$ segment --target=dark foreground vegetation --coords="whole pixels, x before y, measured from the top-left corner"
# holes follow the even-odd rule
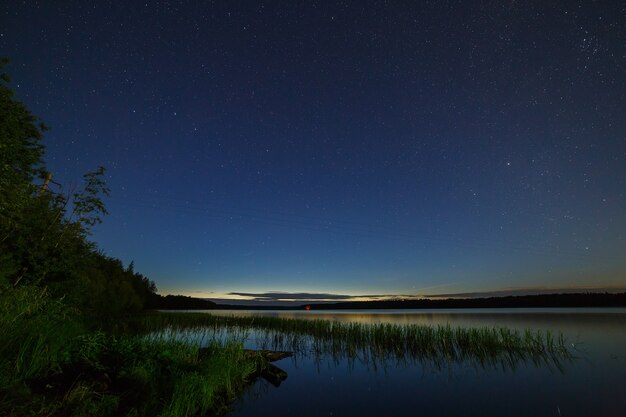
[[[120,260],[106,256],[88,239],[90,230],[107,212],[102,200],[109,192],[103,180],[103,167],[85,174],[82,187],[69,190],[56,183],[43,164],[44,149],[41,140],[46,127],[16,99],[8,86],[9,79],[2,71],[5,61],[0,63],[0,415],[21,416],[181,416],[217,413],[244,384],[255,368],[264,365],[256,358],[243,352],[240,342],[229,342],[202,350],[190,343],[129,335],[113,335],[110,327],[140,313],[143,309],[161,301],[153,282],[135,271],[132,263],[125,268]]]

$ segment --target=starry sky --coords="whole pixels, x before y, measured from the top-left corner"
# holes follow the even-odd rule
[[[626,289],[626,2],[558,1],[341,1],[26,1],[1,2],[0,9],[0,54],[12,60],[7,69],[18,97],[51,128],[45,136],[47,166],[65,187],[80,183],[82,174],[103,164],[111,196],[105,201],[110,214],[91,236],[105,253],[121,259],[156,282],[161,293],[256,302],[307,301],[599,289]]]

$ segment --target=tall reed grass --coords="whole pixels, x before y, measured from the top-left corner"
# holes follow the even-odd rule
[[[337,360],[343,359],[355,360],[376,366],[391,362],[429,362],[439,367],[447,364],[464,362],[483,367],[513,368],[522,363],[531,363],[537,366],[548,366],[562,369],[563,364],[573,358],[563,335],[544,331],[526,330],[522,332],[502,327],[467,328],[463,327],[413,325],[348,323],[323,320],[311,320],[258,316],[254,317],[220,316],[203,313],[158,313],[142,317],[137,325],[144,331],[159,331],[191,337],[222,338],[229,334],[236,334],[247,339],[250,344],[259,349],[288,350],[300,355],[327,356]]]

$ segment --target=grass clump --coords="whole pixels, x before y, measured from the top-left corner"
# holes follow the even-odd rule
[[[224,410],[229,401],[240,391],[248,376],[255,372],[256,368],[255,362],[246,357],[240,344],[231,344],[224,347],[215,345],[208,348],[208,353],[204,353],[208,358],[201,361],[196,371],[182,373],[174,382],[172,399],[162,412],[161,416],[177,416],[200,415],[210,411],[217,412]]]
[[[209,346],[201,349],[194,340],[174,340],[170,337],[122,335],[87,330],[81,323],[74,311],[63,304],[62,300],[52,299],[39,287],[23,286],[0,294],[0,415],[23,416],[167,416],[216,415],[227,409],[227,405],[246,384],[249,376],[263,364],[244,352],[241,340],[206,341]]]
[[[14,289],[10,294],[0,294],[0,386],[10,385],[14,381],[19,381],[40,375],[51,369],[57,369],[64,363],[67,346],[67,340],[76,336],[84,330],[80,324],[73,320],[74,312],[60,301],[50,299],[45,289],[29,286],[25,286]]]
[[[521,363],[532,363],[561,369],[563,362],[573,359],[562,333],[555,337],[549,332],[527,330],[522,333],[511,329],[494,327],[474,328],[439,326],[347,323],[321,320],[291,319],[272,317],[219,316],[203,313],[158,313],[144,316],[134,324],[145,331],[165,328],[174,333],[221,334],[249,332],[255,344],[261,349],[288,350],[305,355],[328,356],[338,359],[343,358],[354,359],[373,364],[389,361],[428,361],[438,366],[453,362],[468,362],[483,367],[497,367],[514,368]]]

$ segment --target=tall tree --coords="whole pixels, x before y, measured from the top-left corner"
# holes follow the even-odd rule
[[[120,261],[106,256],[97,250],[96,245],[88,239],[92,227],[100,223],[107,211],[102,199],[110,193],[103,178],[106,170],[102,167],[83,175],[84,185],[76,191],[55,193],[45,189],[47,173],[43,161],[44,148],[41,142],[45,127],[14,95],[9,86],[9,78],[1,71],[6,59],[0,62],[0,156],[0,295],[11,288],[26,285],[44,288],[52,297],[66,300],[72,305],[94,317],[110,317],[137,311],[143,308],[156,290],[154,283],[136,272],[131,264],[126,270]],[[41,178],[43,182],[36,185],[36,178]]]
[[[33,181],[36,177],[43,177],[45,173],[42,160],[44,148],[41,142],[43,133],[46,129],[45,125],[36,117],[20,102],[15,100],[13,91],[8,86],[10,79],[4,71],[4,67],[9,60],[2,58],[0,62],[0,213],[3,229],[10,226],[15,217],[19,215],[21,208],[26,204],[34,190]]]
[[[43,158],[44,147],[41,143],[42,135],[46,128],[23,104],[15,99],[13,91],[9,87],[10,77],[3,71],[8,59],[0,59],[0,284],[6,281],[9,276],[18,276],[24,273],[23,268],[16,256],[16,250],[20,245],[17,238],[23,231],[24,220],[32,206],[35,189],[33,180],[44,175]]]

